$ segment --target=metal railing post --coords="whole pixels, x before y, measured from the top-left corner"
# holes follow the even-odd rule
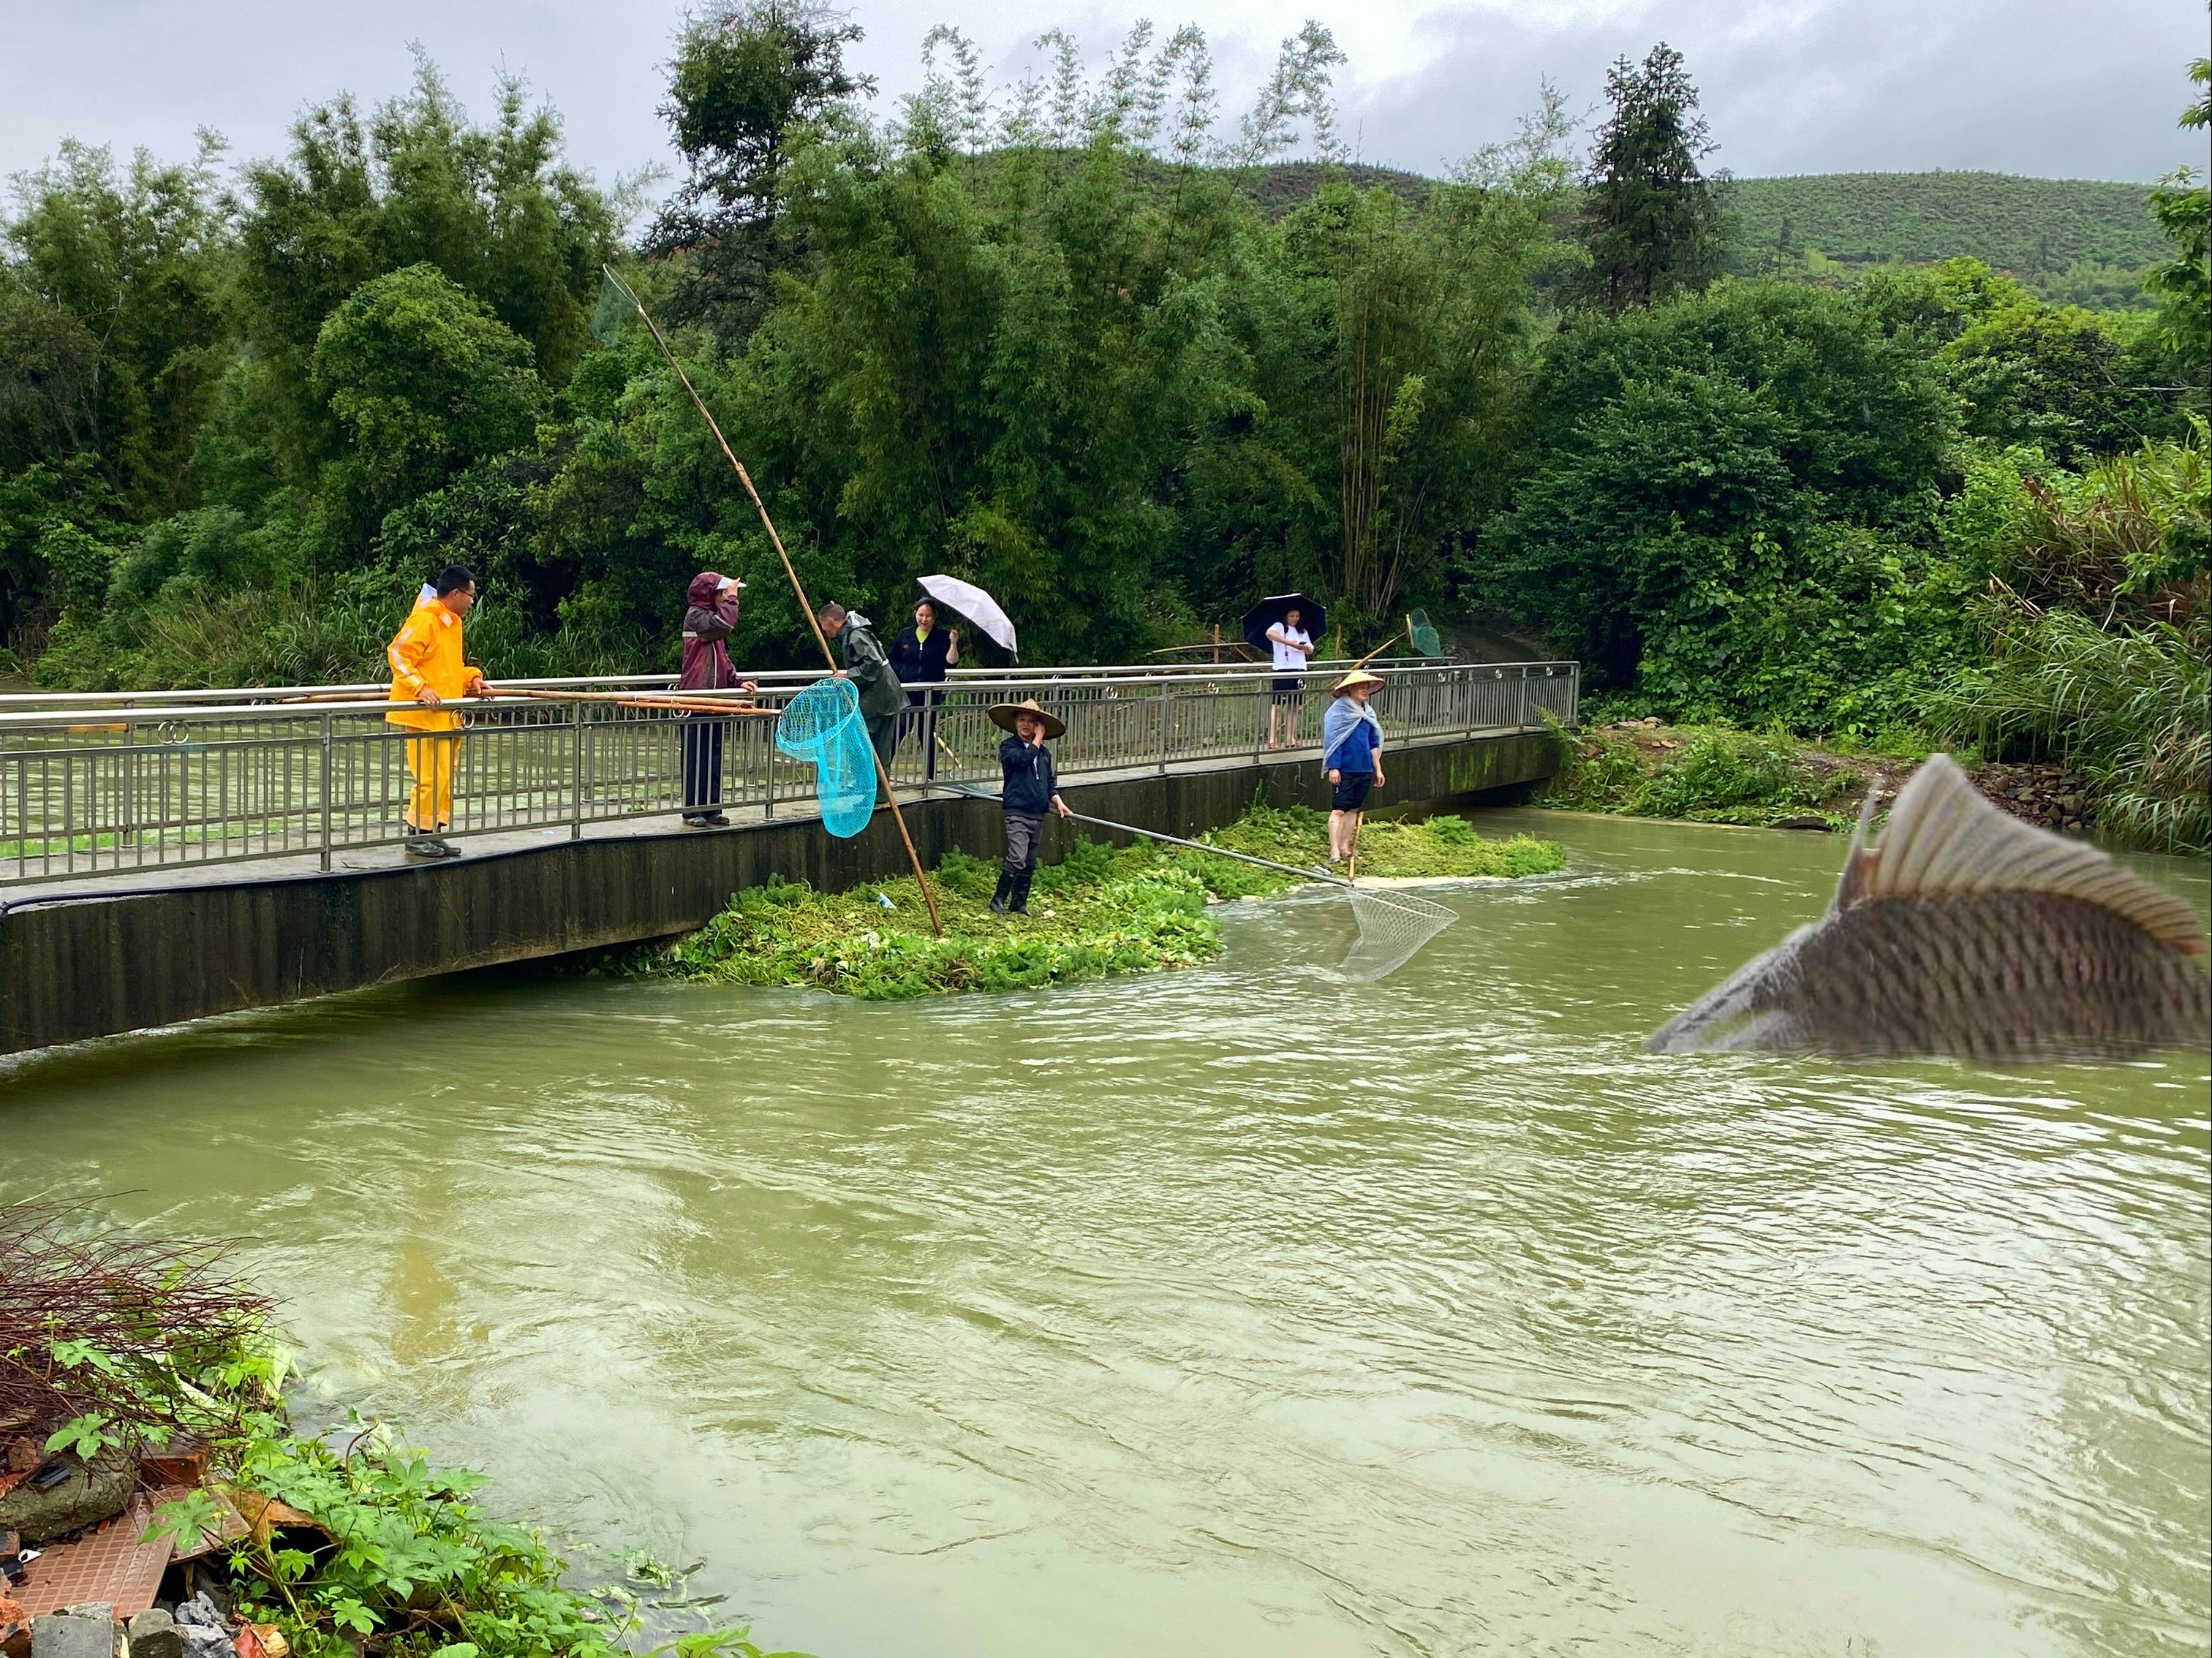
[[[1171,691],[1163,683],[1158,696],[1159,706],[1158,768],[1163,775],[1169,768],[1170,720],[1173,698]]]
[[[319,865],[322,872],[329,872],[332,866],[332,826],[333,716],[326,713],[321,718],[320,767],[320,849]]]
[[[125,720],[120,753],[118,815],[115,863],[118,868],[123,865],[125,847],[131,843],[134,834],[135,800],[134,780],[136,754],[134,741],[136,732],[136,719]],[[98,868],[97,823],[93,825],[91,867]]]
[[[572,741],[570,833],[571,840],[580,839],[584,808],[586,748],[584,714],[586,704],[578,702],[571,704]]]

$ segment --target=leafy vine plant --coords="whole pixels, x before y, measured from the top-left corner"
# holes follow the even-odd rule
[[[1149,19],[1136,23],[1092,79],[1076,38],[1062,28],[1048,29],[1031,44],[1048,57],[1048,72],[1031,72],[1007,88],[992,88],[973,39],[959,29],[939,24],[923,39],[923,89],[904,100],[908,131],[929,131],[952,149],[972,155],[1006,147],[1075,148],[1106,139],[1184,165],[1260,166],[1291,153],[1304,137],[1317,160],[1337,162],[1346,157],[1334,113],[1334,74],[1347,60],[1326,27],[1311,19],[1282,41],[1273,70],[1231,136],[1216,137],[1220,106],[1209,45],[1202,30],[1187,23],[1162,39]]]

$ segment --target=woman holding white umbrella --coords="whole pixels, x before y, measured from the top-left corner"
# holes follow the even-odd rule
[[[1017,635],[1013,623],[990,593],[971,583],[943,574],[923,575],[918,580],[928,598],[916,608],[917,629],[925,608],[933,615],[949,613],[967,618],[980,633],[1012,657],[1017,656]],[[923,726],[922,740],[930,752],[930,774],[933,777],[937,744],[933,709],[944,694],[940,691],[926,692],[929,706],[920,716],[908,715]],[[958,665],[957,632],[948,630],[947,666]]]
[[[959,665],[959,629],[939,626],[935,601],[926,597],[915,606],[913,623],[897,635],[888,653],[893,671],[908,690],[909,710],[902,722],[907,731],[918,727],[925,752],[925,776],[933,776],[935,758],[935,710],[943,693],[926,688],[944,682],[950,668]]]

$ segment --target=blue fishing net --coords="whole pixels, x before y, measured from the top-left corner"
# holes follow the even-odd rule
[[[858,835],[872,819],[878,792],[874,759],[855,690],[849,681],[826,677],[807,686],[790,701],[777,720],[775,733],[775,746],[787,756],[817,768],[817,791],[825,829],[832,835],[844,839]]]

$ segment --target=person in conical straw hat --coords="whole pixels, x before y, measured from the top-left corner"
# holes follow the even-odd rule
[[[988,710],[991,720],[1010,733],[1000,745],[1006,851],[1001,874],[991,907],[994,912],[1024,914],[1042,840],[1043,817],[1049,810],[1066,817],[1071,812],[1058,792],[1054,763],[1047,743],[1065,734],[1065,722],[1030,698],[1021,702],[994,705]]]
[[[1382,765],[1382,733],[1370,700],[1387,683],[1382,675],[1356,667],[1331,687],[1333,700],[1323,721],[1323,762],[1331,787],[1330,862],[1343,862],[1352,854],[1370,793],[1386,780]]]

